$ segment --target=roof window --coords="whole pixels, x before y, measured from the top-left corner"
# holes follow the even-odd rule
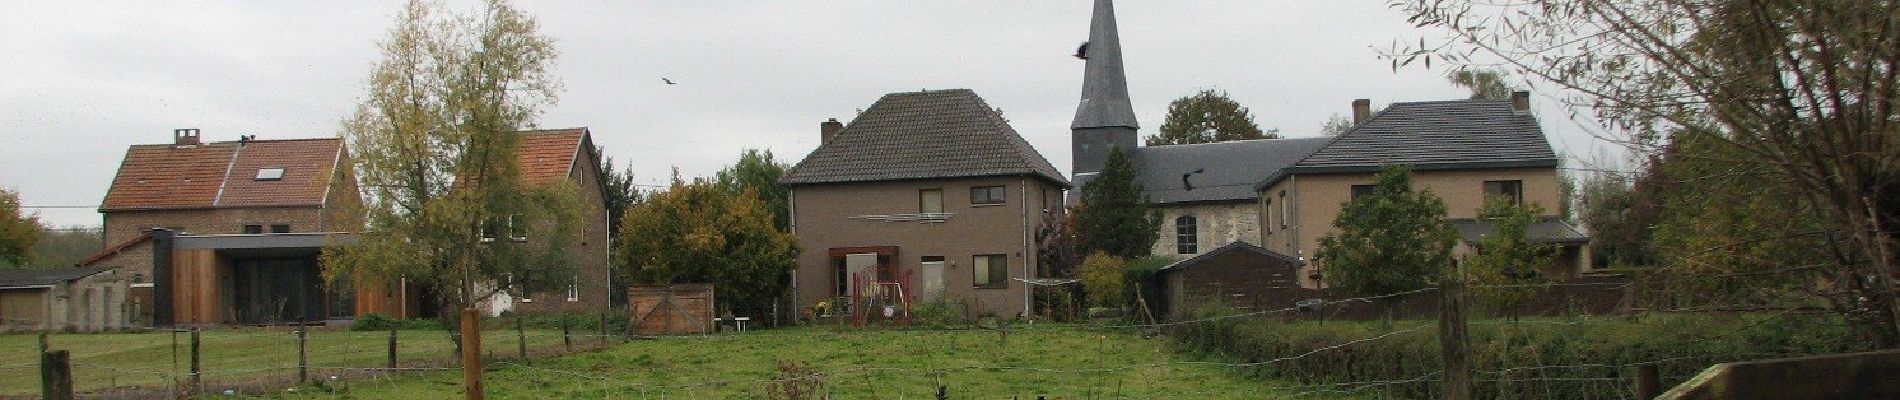
[[[284,172],[284,168],[278,167],[276,168],[259,168],[256,174],[255,180],[262,181],[276,181],[282,179]]]

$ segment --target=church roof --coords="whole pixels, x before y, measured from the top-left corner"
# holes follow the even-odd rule
[[[1259,197],[1254,185],[1292,164],[1329,142],[1332,138],[1299,138],[1248,140],[1195,144],[1140,147],[1131,153],[1138,170],[1137,181],[1143,185],[1145,195],[1155,204],[1215,201],[1249,201]]]
[[[1139,128],[1129,98],[1112,2],[1108,0],[1096,0],[1090,30],[1090,36],[1083,53],[1086,58],[1085,74],[1081,98],[1071,128],[1076,129],[1107,127]]]

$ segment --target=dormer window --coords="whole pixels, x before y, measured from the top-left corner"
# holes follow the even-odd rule
[[[260,181],[277,181],[282,179],[284,172],[284,168],[278,167],[274,168],[259,168],[255,176],[255,180]]]

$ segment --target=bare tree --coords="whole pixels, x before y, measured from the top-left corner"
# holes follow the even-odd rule
[[[1825,228],[1811,233],[1840,248],[1819,268],[1805,269],[1830,285],[1824,296],[1886,348],[1900,346],[1900,306],[1894,295],[1895,234],[1900,225],[1900,140],[1895,107],[1900,68],[1900,2],[1888,0],[1824,1],[1768,0],[1532,0],[1505,2],[1482,0],[1395,0],[1393,5],[1405,11],[1418,26],[1442,28],[1449,41],[1395,47],[1387,53],[1395,68],[1419,61],[1501,67],[1564,90],[1570,105],[1590,112],[1611,127],[1611,137],[1651,149],[1685,139],[1706,140],[1711,151],[1682,156],[1717,160],[1737,171],[1771,171],[1794,188]]]

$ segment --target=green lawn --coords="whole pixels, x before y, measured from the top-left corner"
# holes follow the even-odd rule
[[[601,399],[766,398],[767,384],[780,377],[779,361],[806,363],[831,398],[931,398],[938,383],[948,388],[951,398],[1034,398],[1039,395],[1065,399],[1106,398],[1177,398],[1254,399],[1291,393],[1272,388],[1276,383],[1245,378],[1227,367],[1193,363],[1166,350],[1165,338],[1145,339],[1126,333],[1108,333],[1057,324],[1012,331],[1005,342],[997,331],[839,330],[832,328],[801,328],[633,341],[601,351],[537,360],[532,363],[496,362],[484,376],[489,399],[563,398]],[[390,380],[357,381],[329,388],[306,388],[296,395],[311,398],[381,399],[386,398],[435,399],[460,397],[460,372],[431,372]]]
[[[71,351],[76,391],[95,392],[137,386],[149,390],[163,390],[174,376],[186,376],[189,366],[189,335],[177,334],[177,365],[173,363],[173,333],[161,332],[142,333],[88,334],[55,334],[50,337],[50,349]],[[220,329],[201,332],[201,368],[207,383],[258,383],[294,381],[297,371],[297,340],[294,331],[278,329]],[[380,367],[386,364],[388,333],[332,330],[312,330],[307,346],[312,378],[350,374],[351,368]],[[0,396],[36,394],[40,391],[36,334],[0,334]],[[427,364],[451,359],[451,344],[442,331],[413,330],[401,332],[398,359],[405,365]],[[483,336],[484,349],[496,355],[512,357],[517,351],[516,337],[514,331],[489,331]],[[563,340],[559,331],[526,331],[531,350],[559,348]],[[577,339],[577,345],[593,342]]]

